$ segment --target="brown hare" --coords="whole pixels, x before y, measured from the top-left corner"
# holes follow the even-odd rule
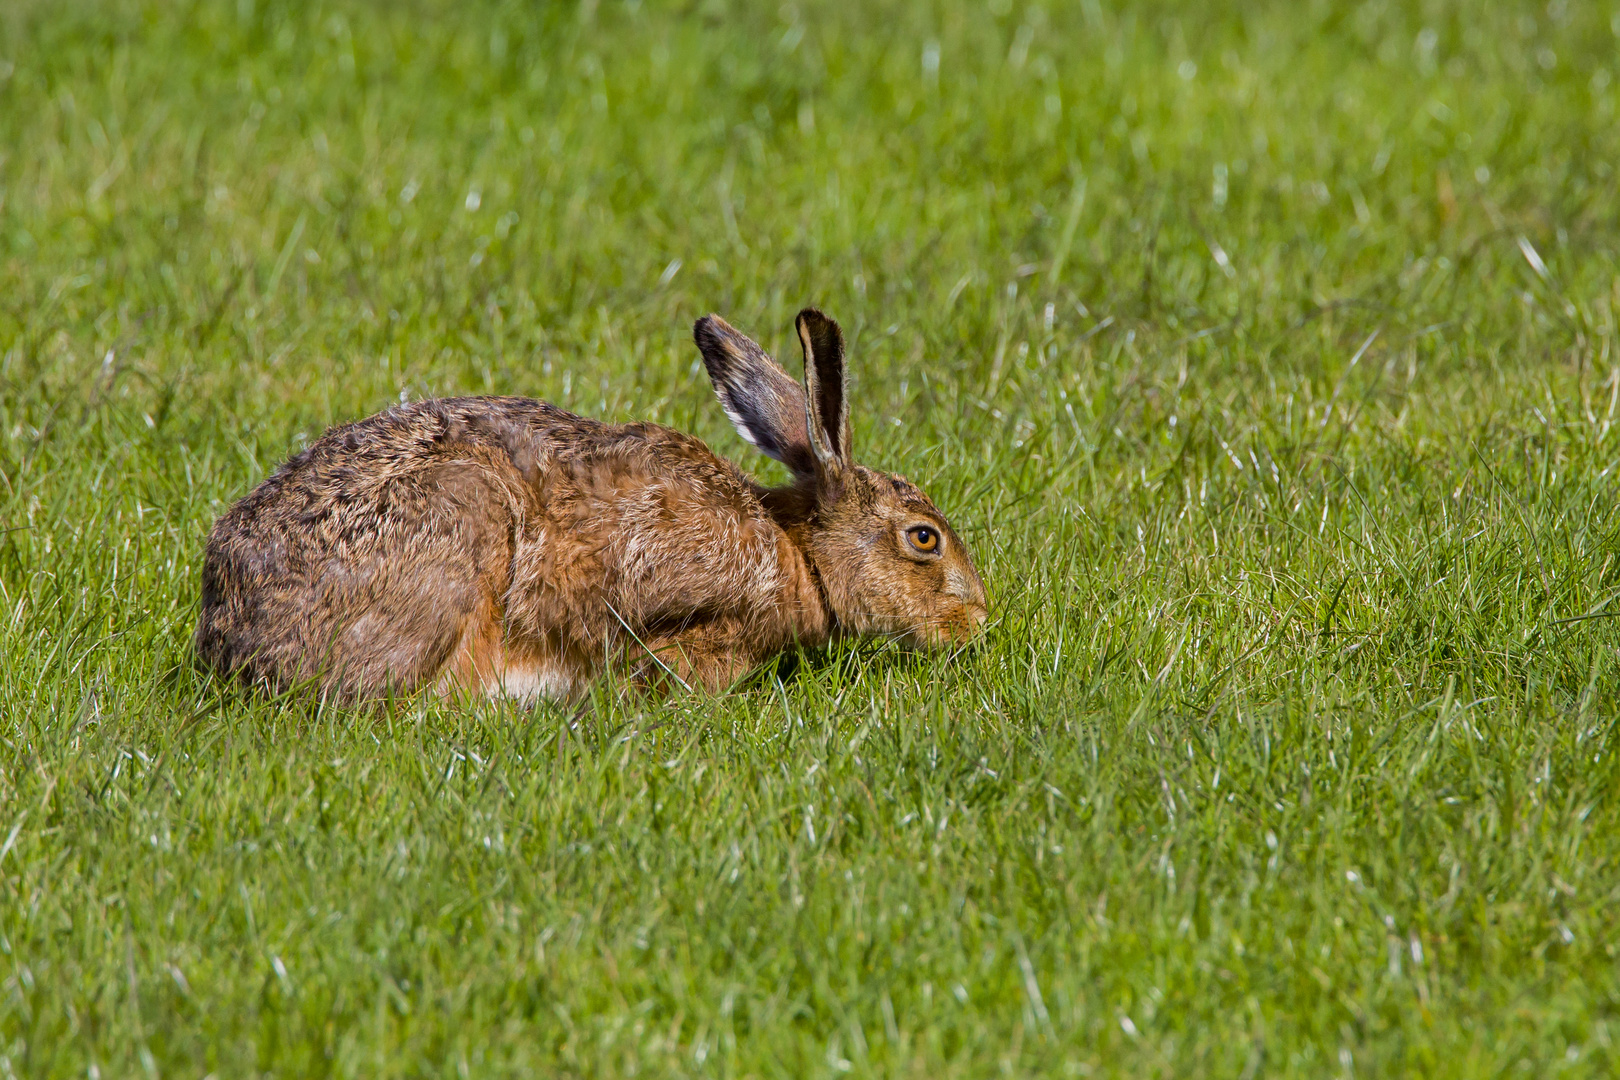
[[[806,362],[803,390],[755,344],[714,314],[696,322],[694,336],[724,409],[743,438],[793,471],[792,485],[764,488],[692,436],[652,423],[611,424],[573,415],[541,401],[508,397],[451,398],[407,404],[327,432],[221,516],[208,538],[195,650],[210,668],[273,691],[304,684],[347,699],[426,689],[576,699],[603,670],[619,669],[646,687],[697,686],[716,692],[793,643],[815,646],[841,635],[886,635],[933,648],[970,639],[986,621],[986,594],[967,549],[930,499],[906,479],[869,470],[852,461],[842,333],[830,317],[809,308],[795,322]]]

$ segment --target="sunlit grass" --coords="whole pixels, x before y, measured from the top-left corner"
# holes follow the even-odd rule
[[[1616,709],[1620,302],[1616,14],[1597,4],[1131,5],[655,5],[21,2],[0,12],[0,1075],[1059,1075],[1610,1075],[1618,1068]],[[202,540],[215,515],[326,425],[437,393],[528,393],[592,415],[675,423],[771,479],[782,474],[734,436],[702,377],[689,326],[712,309],[794,364],[790,320],[805,302],[838,316],[851,338],[858,456],[922,482],[973,544],[993,599],[985,645],[945,661],[874,644],[785,660],[722,698],[626,703],[605,689],[587,714],[422,701],[366,712],[224,694],[191,665]]]

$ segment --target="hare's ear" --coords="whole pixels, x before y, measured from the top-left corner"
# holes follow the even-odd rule
[[[694,337],[720,402],[740,435],[762,452],[788,466],[797,476],[808,477],[815,474],[815,459],[805,431],[805,404],[803,390],[754,342],[734,329],[716,314],[698,320],[694,328]]]
[[[819,478],[837,484],[852,465],[843,337],[838,324],[819,310],[808,308],[799,313],[796,324],[805,360],[806,417],[810,448],[814,454]]]

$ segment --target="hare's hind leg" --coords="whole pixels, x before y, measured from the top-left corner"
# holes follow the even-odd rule
[[[497,681],[502,664],[501,619],[499,604],[487,592],[466,615],[457,641],[438,678],[436,689],[441,695],[456,691],[485,692]]]

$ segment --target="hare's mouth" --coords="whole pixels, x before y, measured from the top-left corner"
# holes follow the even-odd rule
[[[940,650],[960,647],[971,643],[980,636],[987,618],[987,609],[976,605],[963,605],[962,609],[949,615],[923,620],[898,628],[893,636],[898,640],[918,648]]]

